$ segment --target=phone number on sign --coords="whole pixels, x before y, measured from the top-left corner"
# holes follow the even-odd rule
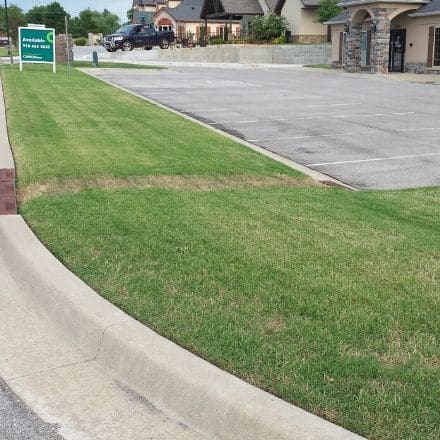
[[[22,46],[23,48],[34,49],[51,49],[51,46],[49,45],[43,45],[27,44],[23,44]]]

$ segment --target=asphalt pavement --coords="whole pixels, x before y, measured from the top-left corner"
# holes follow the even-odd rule
[[[184,113],[266,149],[360,189],[398,189],[440,185],[440,88],[439,84],[423,84],[404,81],[391,81],[383,77],[365,74],[349,74],[319,69],[247,68],[214,68],[176,66],[163,70],[100,70],[95,73],[104,79]]]
[[[0,377],[0,439],[5,440],[63,440],[63,437],[58,434],[58,425],[45,423],[28,408],[12,391]]]

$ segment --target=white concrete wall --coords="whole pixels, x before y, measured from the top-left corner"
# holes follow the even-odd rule
[[[78,61],[84,60],[92,61],[92,51],[97,50],[99,59],[120,62],[136,62],[140,63],[157,62],[178,62],[219,63],[262,64],[293,64],[297,65],[308,64],[329,64],[331,55],[331,48],[330,44],[306,45],[238,45],[223,45],[209,46],[205,48],[198,47],[192,48],[171,48],[164,51],[154,47],[152,51],[138,50],[127,52],[118,51],[114,53],[108,53],[101,47],[75,47],[74,59]]]

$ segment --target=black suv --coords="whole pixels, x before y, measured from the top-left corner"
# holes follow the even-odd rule
[[[167,49],[175,39],[174,31],[156,31],[153,25],[126,25],[119,29],[113,34],[105,36],[103,41],[103,45],[107,51],[114,52],[119,49],[125,51],[129,51],[135,48],[143,48],[149,51],[154,46],[158,46],[162,49]]]

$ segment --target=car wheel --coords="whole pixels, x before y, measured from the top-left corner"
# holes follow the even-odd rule
[[[169,47],[169,41],[165,39],[161,40],[161,41],[159,45],[161,49],[168,49]]]
[[[143,48],[145,49],[143,50],[152,50],[152,46],[147,46]]]
[[[129,41],[127,41],[123,43],[122,48],[123,51],[129,51],[133,50],[133,44]]]

